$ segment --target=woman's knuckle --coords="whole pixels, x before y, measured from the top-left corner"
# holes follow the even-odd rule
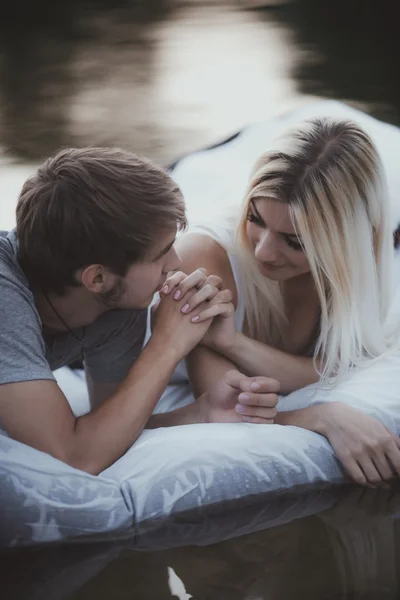
[[[362,458],[366,454],[367,450],[366,446],[365,445],[361,445],[357,444],[353,447],[352,452],[352,454],[357,460]]]
[[[279,392],[280,390],[280,383],[279,381],[274,379],[270,379],[269,381],[269,385],[270,385],[272,390],[275,392]]]
[[[365,444],[366,449],[367,449],[374,452],[379,451],[381,447],[381,441],[377,439],[370,439],[372,440],[368,440]]]
[[[365,485],[367,482],[366,478],[363,475],[359,474],[352,475],[352,476],[355,482],[361,485]]]
[[[352,454],[351,450],[348,448],[344,448],[340,451],[340,455],[338,455],[339,459],[343,462],[347,463],[351,460],[353,455]]]
[[[392,435],[388,434],[389,435],[386,435],[382,442],[382,444],[385,448],[390,449],[396,446]]]
[[[278,395],[274,393],[270,393],[269,395],[270,405],[274,407],[277,405],[278,401]]]
[[[213,286],[218,287],[221,283],[222,282],[221,278],[215,275],[209,275],[207,279],[208,283]]]
[[[382,480],[382,479],[378,474],[376,475],[372,475],[368,477],[368,481],[373,484],[377,484],[381,482]]]

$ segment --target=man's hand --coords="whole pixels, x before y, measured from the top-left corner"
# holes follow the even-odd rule
[[[211,389],[196,400],[204,417],[204,421],[213,422],[244,422],[266,424],[272,424],[277,411],[276,407],[278,400],[279,382],[273,379],[262,377],[248,377],[237,371],[232,370],[227,372]]]

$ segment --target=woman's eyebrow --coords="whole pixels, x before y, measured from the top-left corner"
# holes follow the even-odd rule
[[[250,201],[251,206],[257,217],[265,226],[265,222],[258,211],[256,207],[254,199]],[[299,240],[298,235],[295,233],[281,232],[277,232],[284,236],[292,238],[295,240]]]
[[[255,204],[254,200],[252,200],[250,201],[251,207],[255,213],[258,219],[263,223],[264,223],[264,221],[261,216],[257,209],[256,205]]]

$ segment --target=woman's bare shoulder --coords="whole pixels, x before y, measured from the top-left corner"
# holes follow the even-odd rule
[[[226,251],[217,241],[207,234],[194,232],[185,234],[179,238],[176,244],[176,249],[183,263],[181,268],[184,272],[188,273],[200,268],[206,268],[209,274],[218,275],[223,281],[225,286],[233,291],[234,297],[234,304],[236,304],[236,287],[228,255]]]

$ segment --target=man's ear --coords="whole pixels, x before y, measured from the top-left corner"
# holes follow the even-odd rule
[[[107,279],[109,274],[103,266],[99,264],[95,264],[87,267],[80,273],[80,278],[82,283],[90,292],[97,293],[101,293],[106,291],[108,287]]]

